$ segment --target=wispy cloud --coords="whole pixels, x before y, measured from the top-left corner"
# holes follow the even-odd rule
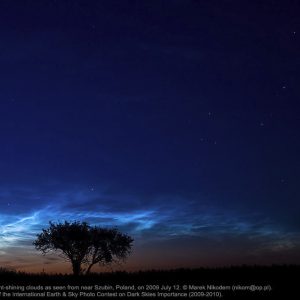
[[[0,241],[1,261],[8,259],[5,254],[13,252],[16,257],[27,257],[29,263],[34,254],[32,243],[37,233],[47,226],[49,221],[57,222],[67,220],[80,220],[107,227],[115,226],[134,236],[137,244],[141,246],[151,243],[171,243],[175,240],[190,239],[196,239],[203,242],[210,240],[219,243],[227,242],[228,248],[237,248],[237,242],[230,244],[230,240],[238,241],[251,245],[248,249],[248,254],[257,255],[268,252],[273,253],[281,253],[285,251],[300,249],[300,237],[297,231],[286,231],[284,227],[276,224],[266,217],[259,214],[251,214],[227,209],[206,203],[198,199],[184,199],[168,196],[149,199],[146,205],[141,205],[139,199],[133,196],[116,197],[104,193],[87,190],[42,193],[44,198],[41,202],[37,202],[37,209],[32,209],[34,200],[39,199],[37,190],[31,193],[27,190],[23,195],[19,190],[19,197],[28,198],[31,202],[27,210],[17,214],[7,211],[0,215]],[[3,191],[0,196],[3,200]],[[47,265],[53,262],[48,260]],[[20,261],[18,265],[23,265]]]

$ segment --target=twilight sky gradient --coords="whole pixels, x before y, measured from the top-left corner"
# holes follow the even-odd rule
[[[130,270],[154,268],[217,266],[240,264],[300,263],[300,159],[300,107],[299,103],[300,85],[300,42],[299,1],[220,0],[120,1],[65,1],[2,0],[0,4],[0,142],[0,265],[26,271],[66,272],[71,270],[56,256],[43,257],[31,247],[35,235],[51,221],[82,220],[105,226],[115,226],[135,237],[134,252],[127,264],[121,267]]]

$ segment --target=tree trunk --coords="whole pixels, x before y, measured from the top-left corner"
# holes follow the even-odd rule
[[[77,276],[80,275],[81,271],[81,263],[77,261],[73,261],[72,264],[73,271],[73,275]]]
[[[93,263],[89,265],[87,270],[86,271],[86,275],[90,274],[91,268],[92,268],[94,264]]]

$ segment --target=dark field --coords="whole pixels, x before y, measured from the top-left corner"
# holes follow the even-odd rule
[[[9,298],[16,297],[29,298],[27,297],[54,299],[59,297],[70,298],[100,299],[107,298],[137,298],[137,296],[144,298],[159,298],[164,299],[173,298],[182,299],[187,298],[210,299],[252,299],[265,298],[274,299],[279,296],[283,299],[296,295],[300,279],[300,266],[288,265],[267,267],[259,266],[246,266],[223,268],[178,269],[167,271],[155,270],[131,273],[121,272],[93,274],[86,276],[61,275],[31,274],[11,272],[6,270],[1,270],[0,279],[1,298]]]

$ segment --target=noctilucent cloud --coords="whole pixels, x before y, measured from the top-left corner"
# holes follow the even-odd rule
[[[299,220],[300,140],[299,72],[300,54],[299,3],[289,0],[279,3],[275,1],[193,1],[185,0],[163,1],[0,1],[0,87],[0,266],[31,272],[69,272],[70,268],[57,255],[41,256],[32,245],[35,236],[52,221],[83,221],[107,227],[117,227],[135,238],[134,250],[126,265],[113,267],[128,270],[246,264],[300,264],[300,224]]]

